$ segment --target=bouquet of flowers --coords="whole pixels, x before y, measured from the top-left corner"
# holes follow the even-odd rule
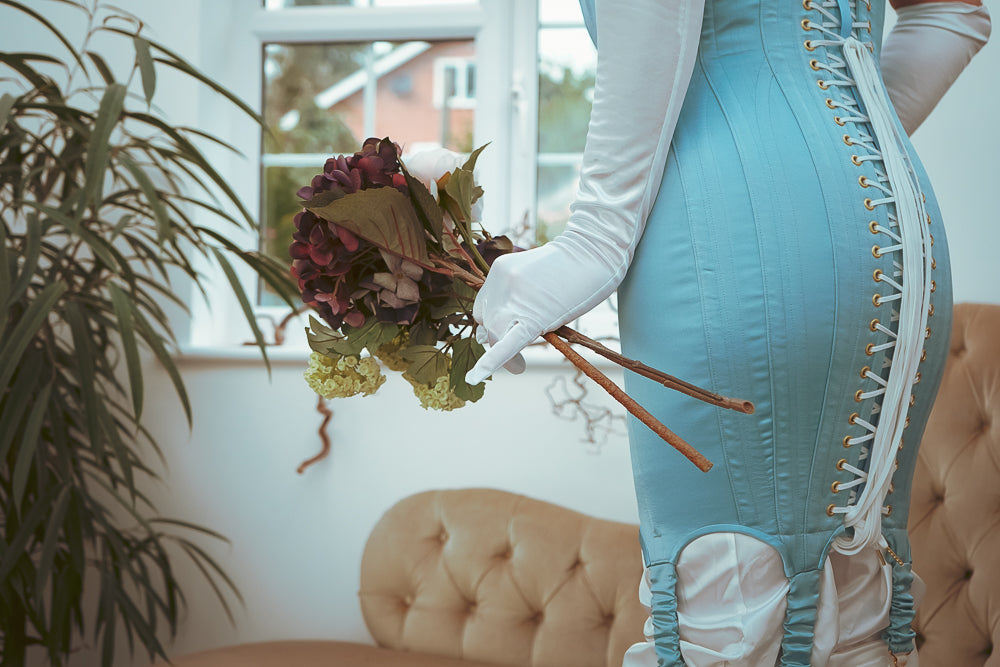
[[[322,172],[298,192],[304,210],[295,217],[296,232],[290,250],[303,301],[314,308],[320,317],[311,316],[307,333],[312,353],[306,380],[319,395],[326,398],[373,394],[385,381],[380,364],[403,375],[424,407],[449,411],[482,398],[485,384],[469,385],[464,377],[485,351],[475,339],[472,305],[494,258],[516,250],[509,238],[490,235],[476,219],[477,203],[483,195],[472,174],[484,145],[465,159],[447,151],[413,156],[409,169],[400,160],[401,147],[389,139],[369,138],[355,155],[328,158]],[[583,372],[607,390],[634,415],[705,471],[712,465],[694,449],[659,422],[569,346],[567,341],[582,345],[635,372],[707,402],[743,412],[753,412],[751,403],[714,394],[620,355],[569,328],[563,327],[543,337]]]
[[[408,170],[399,159],[400,147],[389,139],[368,139],[357,154],[328,158],[323,171],[298,191],[304,210],[295,217],[296,232],[290,250],[303,301],[314,308],[321,319],[311,316],[308,337],[313,352],[306,378],[312,388],[324,398],[370,395],[386,380],[376,359],[388,369],[402,373],[424,408],[451,410],[482,397],[485,384],[469,385],[463,377],[485,351],[473,336],[472,302],[491,261],[500,254],[514,250],[511,242],[474,226],[474,210],[484,191],[474,183],[473,170],[482,148],[474,151],[464,163],[437,175],[427,173],[427,167],[455,162],[455,154],[443,151],[420,158],[426,183]]]

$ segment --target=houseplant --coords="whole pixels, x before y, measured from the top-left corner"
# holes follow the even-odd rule
[[[193,524],[157,517],[142,484],[157,475],[159,448],[143,424],[143,357],[155,358],[167,370],[190,423],[192,409],[170,351],[175,343],[165,304],[184,308],[190,286],[204,290],[201,266],[213,262],[227,278],[263,353],[264,342],[232,263],[244,262],[290,304],[296,293],[285,266],[231,243],[228,231],[255,226],[251,214],[205,156],[203,146],[222,142],[193,128],[174,127],[152,109],[157,72],[169,67],[195,79],[257,119],[252,109],[163,45],[148,39],[136,17],[84,0],[49,0],[77,8],[87,20],[86,39],[77,47],[51,22],[37,3],[0,0],[0,7],[55,38],[56,53],[0,53],[4,95],[0,95],[0,533],[0,667],[24,666],[28,646],[41,646],[52,665],[62,665],[81,639],[99,646],[103,666],[112,664],[120,632],[154,657],[164,655],[163,636],[175,632],[184,598],[173,570],[177,557],[190,557],[225,606],[236,587],[195,539],[218,534]],[[128,41],[135,50],[135,63],[124,81],[89,44],[97,33]]]

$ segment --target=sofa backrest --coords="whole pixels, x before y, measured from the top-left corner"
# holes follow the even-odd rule
[[[619,667],[626,647],[642,639],[641,630],[647,614],[636,598],[642,569],[637,526],[595,519],[556,505],[497,490],[464,489],[425,492],[403,499],[386,513],[371,533],[362,561],[360,600],[365,622],[379,646],[503,664],[537,667]]]
[[[916,625],[921,667],[1000,667],[1000,578],[1000,305],[958,304],[955,309],[950,352],[942,384],[919,451],[913,486],[909,523],[915,572],[925,581],[928,591],[918,607]]]

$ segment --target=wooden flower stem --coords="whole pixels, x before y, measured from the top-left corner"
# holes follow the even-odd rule
[[[746,400],[731,398],[708,391],[695,385],[655,369],[641,362],[624,357],[596,341],[564,325],[553,332],[570,343],[579,344],[612,361],[626,369],[653,380],[668,388],[673,389],[707,403],[746,414],[753,414],[755,409],[754,404]]]
[[[660,422],[613,382],[574,350],[554,332],[544,334],[543,338],[553,346],[586,375],[602,387],[638,419],[687,458],[703,472],[708,472],[714,465],[699,452]]]

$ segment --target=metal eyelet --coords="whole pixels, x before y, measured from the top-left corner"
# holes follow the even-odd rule
[[[827,509],[827,515],[831,517],[835,516],[834,515],[834,511],[835,506],[834,504],[830,504]]]
[[[813,10],[813,6],[810,0],[803,0],[802,4],[804,9],[807,11],[811,11]]]
[[[832,110],[838,108],[838,104],[837,106],[832,99],[833,98],[826,98],[825,103],[826,101],[826,106]]]
[[[873,272],[873,280],[876,282],[881,282],[881,279],[884,274],[881,269],[875,269]],[[879,246],[875,246],[876,249]],[[874,255],[874,248],[873,253]],[[879,256],[881,255],[876,255]]]
[[[871,233],[874,234],[878,234],[879,232],[877,228],[878,224],[878,222],[874,220],[873,220],[871,221],[870,221],[868,226]]]
[[[854,398],[855,402],[860,403],[863,399],[861,395],[862,395],[863,391],[859,389],[855,392]]]
[[[857,420],[861,416],[857,413],[853,413],[849,416],[848,420],[849,424],[854,425],[856,425],[857,421]]]
[[[871,371],[870,367],[866,365],[862,368],[860,372],[860,376],[862,379],[866,379],[867,375],[867,373]]]
[[[928,312],[928,316],[933,316],[935,311],[934,305],[932,303],[929,307]]]
[[[854,143],[849,135],[845,134],[844,136],[843,134],[843,140],[845,144],[849,146],[854,145]]]
[[[910,418],[911,417],[907,416],[904,423],[904,429],[908,427],[909,427],[910,423]]]
[[[869,181],[868,180],[866,176],[862,175],[858,178],[859,184],[862,188],[866,188],[870,187]]]
[[[804,46],[806,50],[811,52],[815,50],[816,47],[812,44],[811,40],[805,40],[804,42]]]
[[[936,258],[932,258],[931,267],[932,270],[936,269]]]
[[[834,122],[840,126],[845,126],[846,122],[842,120],[840,116],[834,116]]]
[[[810,26],[811,22],[809,18],[805,18],[801,20],[800,24],[803,30],[807,31],[811,31],[812,29]]]
[[[874,207],[873,200],[869,198],[866,198],[863,203],[864,203],[865,208],[870,211],[874,210]]]
[[[876,332],[877,331],[877,327],[880,323],[880,319],[873,319],[870,323],[869,327],[872,332]]]
[[[930,244],[933,248],[934,244],[934,238],[933,234],[929,234],[930,242]]]
[[[871,252],[873,256],[877,259],[881,259],[882,255],[880,251],[881,249],[879,245],[873,245]]]
[[[921,362],[926,361],[927,357],[927,351],[925,350],[923,350],[921,354],[920,360]]]
[[[809,62],[809,66],[815,71],[819,71],[819,63],[816,59],[811,59]]]
[[[874,306],[876,307],[880,307],[881,305],[881,295],[877,293],[873,295],[872,301]]]
[[[839,493],[840,482],[838,481],[834,481],[831,485],[831,491],[834,495],[835,494]]]
[[[924,193],[921,193],[921,195],[923,203],[926,203],[926,197]]]
[[[828,83],[827,85],[824,80],[821,79],[816,81],[819,87],[823,90],[827,90],[829,87]]]
[[[931,286],[930,291],[932,293],[936,291],[936,281],[932,280],[931,282]]]
[[[926,214],[926,219],[928,227],[932,222],[931,217],[929,214],[928,214]]]
[[[892,514],[893,509],[892,505],[888,505],[887,507],[886,505],[886,516],[891,516]]]
[[[912,394],[911,394],[909,402],[909,406],[911,406],[911,407],[915,404],[916,400],[914,395]]]
[[[916,384],[919,384],[922,378],[921,374],[922,373],[918,372],[915,375],[914,382],[912,383]]]
[[[931,329],[930,327],[926,327],[925,332],[925,339],[929,339],[931,335]]]
[[[865,346],[865,354],[868,356],[872,356],[874,353],[874,344],[870,343]]]
[[[850,448],[851,446],[850,442],[851,438],[851,436],[845,436],[843,439],[842,443],[844,448]]]
[[[852,155],[851,158],[852,163],[856,165],[856,166],[860,166],[863,164],[858,155]]]
[[[844,470],[844,466],[847,462],[847,460],[842,458],[838,460],[836,464],[836,468],[839,472]]]
[[[867,27],[865,28],[867,31],[867,32],[871,33],[872,27],[871,22],[869,19],[867,22]]]
[[[888,492],[890,494],[894,492],[894,483],[890,482],[890,486]]]

